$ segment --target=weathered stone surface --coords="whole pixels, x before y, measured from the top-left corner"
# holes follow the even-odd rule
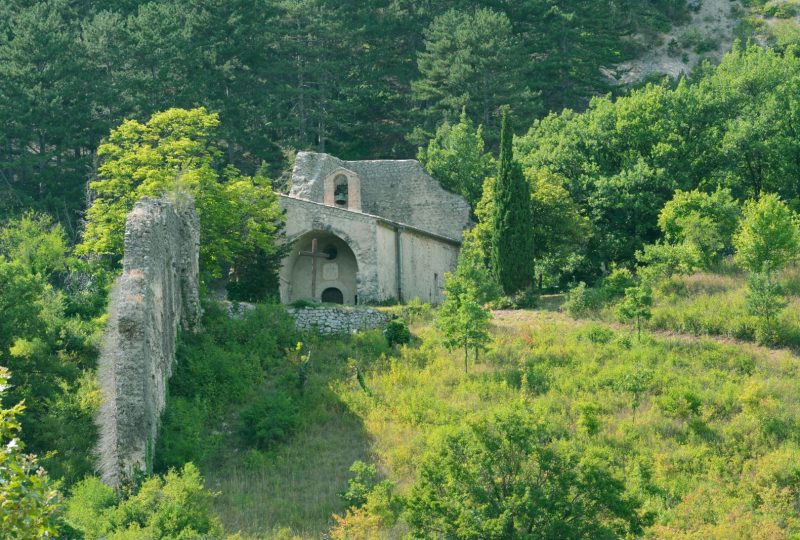
[[[321,293],[327,287],[322,260],[317,269],[317,288],[313,296],[310,290],[311,281],[308,257],[300,256],[300,251],[308,251],[310,239],[320,239],[319,249],[324,249],[325,245],[339,239],[351,250],[355,259],[355,283],[357,302],[353,301],[344,283],[329,283],[345,291],[345,303],[374,303],[393,299],[408,300],[414,297],[437,305],[443,298],[444,274],[453,270],[457,262],[460,245],[459,240],[438,236],[423,230],[404,226],[379,217],[289,196],[281,196],[280,205],[287,212],[286,241],[293,245],[293,249],[284,260],[280,274],[281,301],[287,304],[302,299],[321,302]],[[345,276],[343,271],[337,281],[344,282]]]
[[[464,230],[471,225],[469,204],[461,197],[442,188],[440,184],[428,174],[417,160],[379,160],[345,161],[324,153],[301,152],[296,155],[290,196],[325,204],[325,180],[339,173],[357,176],[360,190],[357,208],[362,212],[407,225],[459,241]]]
[[[201,314],[198,290],[199,221],[192,203],[181,209],[170,202],[145,198],[134,206],[126,221],[123,273],[117,280],[110,299],[109,318],[99,364],[99,378],[104,398],[98,418],[100,433],[99,449],[101,474],[104,482],[116,486],[134,470],[151,470],[159,417],[165,405],[166,385],[171,374],[178,328],[195,329]]]
[[[361,331],[385,327],[393,316],[373,309],[363,308],[350,308],[338,306],[322,307],[288,308],[288,312],[295,320],[296,327],[302,331],[311,331],[325,335],[350,334]]]

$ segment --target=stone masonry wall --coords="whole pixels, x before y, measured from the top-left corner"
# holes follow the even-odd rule
[[[325,203],[324,180],[340,172],[349,177],[353,174],[358,177],[360,190],[360,211],[404,224],[459,241],[462,237],[463,231],[471,226],[469,205],[461,196],[447,191],[427,173],[417,160],[380,160],[346,161],[324,153],[308,152],[299,152],[295,159],[290,196],[320,203]]]
[[[129,475],[139,469],[150,473],[159,418],[165,404],[167,382],[171,374],[177,334],[180,327],[189,330],[198,326],[201,311],[198,294],[199,221],[192,203],[181,209],[167,201],[144,198],[134,206],[127,218],[125,232],[123,272],[117,281],[110,298],[109,317],[99,363],[99,378],[104,400],[97,420],[100,431],[99,452],[101,477],[108,485],[117,486]]]
[[[307,307],[305,308],[288,308],[288,312],[294,317],[296,326],[300,331],[315,331],[321,334],[329,335],[338,334],[349,334],[359,331],[385,327],[391,318],[390,314],[380,312],[372,309],[362,308],[330,307]]]

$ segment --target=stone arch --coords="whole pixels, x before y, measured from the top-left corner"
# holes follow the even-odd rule
[[[288,296],[286,300],[289,303],[300,300],[322,301],[322,292],[328,289],[337,289],[341,294],[342,304],[357,304],[359,281],[358,277],[359,265],[358,257],[348,241],[332,231],[316,229],[297,236],[291,240],[292,250],[284,265],[286,279],[288,283]],[[316,239],[316,252],[312,247]]]
[[[335,287],[329,287],[322,291],[321,298],[322,303],[344,304],[344,297],[343,292],[339,289]]]
[[[355,172],[340,167],[335,170],[324,179],[324,204],[356,211],[361,211],[361,182],[359,177]]]

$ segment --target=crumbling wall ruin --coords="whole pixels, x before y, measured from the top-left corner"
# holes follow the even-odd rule
[[[179,327],[189,330],[197,326],[201,313],[198,292],[199,219],[192,203],[177,205],[167,201],[144,198],[134,206],[127,218],[125,231],[123,273],[117,280],[110,299],[108,324],[99,362],[99,378],[104,398],[98,418],[100,432],[99,451],[101,476],[108,485],[117,486],[128,476],[139,470],[151,472],[153,454],[160,416],[165,404],[167,383],[171,373]]]

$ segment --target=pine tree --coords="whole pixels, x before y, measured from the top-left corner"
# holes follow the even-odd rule
[[[502,118],[501,143],[498,172],[495,188],[494,212],[493,217],[492,260],[495,272],[505,293],[509,296],[533,284],[534,263],[533,256],[534,252],[530,195],[530,188],[523,174],[520,164],[514,160],[512,146],[513,134],[509,109],[504,107]]]

